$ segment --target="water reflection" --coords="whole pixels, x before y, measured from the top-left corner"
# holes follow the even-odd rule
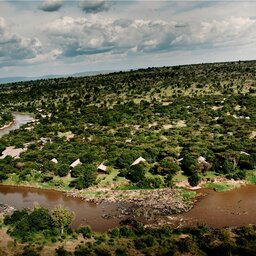
[[[74,228],[76,228],[82,224],[86,224],[90,225],[93,230],[98,231],[105,231],[111,228],[115,227],[119,225],[119,219],[105,219],[101,216],[106,213],[110,213],[117,210],[117,204],[109,204],[103,203],[99,205],[85,202],[78,198],[74,198],[66,197],[64,193],[55,191],[47,190],[43,190],[30,188],[10,186],[4,186],[0,185],[0,201],[1,203],[10,205],[18,209],[26,208],[26,207],[30,208],[34,206],[35,203],[39,203],[40,205],[47,208],[51,210],[58,205],[62,205],[66,207],[75,212],[75,218],[71,226]]]

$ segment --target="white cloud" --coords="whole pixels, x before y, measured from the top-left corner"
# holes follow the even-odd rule
[[[207,43],[205,42],[214,43],[229,43],[227,42],[239,43],[240,40],[246,40],[251,38],[251,32],[255,33],[256,31],[255,25],[256,21],[249,18],[235,17],[231,17],[220,21],[214,20],[210,22],[202,22],[200,30],[196,34],[196,30],[195,32],[196,36],[195,37],[196,42],[200,43]]]
[[[43,2],[42,2],[38,8],[42,10],[47,12],[51,12],[58,11],[63,5],[63,0],[47,0]]]
[[[128,51],[135,48],[141,52],[154,50],[163,50],[160,48],[167,48],[171,46],[171,42],[176,39],[176,34],[180,34],[175,27],[175,22],[154,21],[142,20],[120,20],[92,18],[81,18],[63,17],[49,24],[47,28],[47,33],[50,39],[53,44],[58,44],[62,47],[64,55],[69,57],[79,55],[88,55],[106,52],[119,53]]]
[[[0,64],[1,66],[10,65],[15,65],[16,62],[19,62],[25,59],[32,59],[36,57],[40,50],[42,46],[40,41],[36,38],[26,38],[11,32],[11,31],[3,18],[0,17]]]
[[[173,50],[188,49],[188,50],[208,47],[212,47],[229,44],[238,44],[246,40],[253,40],[251,34],[255,35],[256,29],[255,25],[256,21],[249,18],[232,17],[219,21],[203,22],[188,26],[179,26],[180,23],[169,21],[157,20],[153,21],[138,19],[134,20],[120,19],[114,20],[114,19],[94,17],[84,18],[74,18],[66,16],[56,20],[48,25],[46,32],[52,45],[59,45],[62,50],[62,55],[66,57],[72,57],[80,55],[89,55],[107,52],[116,53],[126,53],[131,54],[137,52],[143,53],[172,51]]]
[[[58,72],[70,72],[70,64],[74,69],[93,69],[113,67],[117,69],[122,67],[129,68],[145,66],[176,64],[197,62],[256,58],[256,27],[255,20],[256,3],[250,2],[200,2],[146,1],[118,1],[112,2],[107,0],[85,1],[76,1],[54,0],[41,2],[45,4],[44,11],[38,11],[38,2],[18,1],[0,1],[1,16],[8,22],[8,27],[4,20],[0,19],[0,73],[3,66],[16,65],[14,70],[9,71],[10,76],[14,74],[16,69],[23,74],[33,69],[34,73],[47,72],[47,68],[51,74],[54,67],[61,65]]]

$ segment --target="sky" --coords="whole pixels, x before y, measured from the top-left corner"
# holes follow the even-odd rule
[[[251,60],[256,59],[256,1],[210,1],[206,0],[198,1],[158,1],[132,0],[106,1],[102,0],[82,1],[49,0],[43,1],[8,1],[0,0],[0,77],[23,76],[32,77],[50,75],[56,75],[105,70],[125,70],[158,66],[168,66],[184,64],[217,62],[239,60]]]

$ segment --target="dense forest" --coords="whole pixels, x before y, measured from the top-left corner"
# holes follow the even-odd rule
[[[255,95],[256,91],[255,74],[256,62],[223,63],[153,68],[85,77],[41,80],[2,85],[0,89],[0,101],[5,111],[15,111],[33,113],[36,120],[0,139],[0,150],[4,150],[8,145],[26,149],[17,160],[7,157],[0,161],[2,181],[15,174],[15,182],[26,181],[51,182],[56,186],[68,186],[80,189],[86,188],[98,182],[97,175],[97,166],[102,163],[107,166],[107,174],[113,173],[111,182],[127,180],[136,187],[149,188],[167,187],[172,185],[173,176],[182,171],[189,179],[190,185],[197,185],[202,177],[210,171],[228,178],[244,179],[247,171],[255,169],[256,159],[256,149],[255,145],[256,129]],[[81,164],[75,167],[69,179],[56,179],[52,181],[53,177],[67,177],[71,163],[80,158]],[[139,156],[146,160],[136,165],[131,165]],[[57,163],[50,162],[53,158],[57,159]]]

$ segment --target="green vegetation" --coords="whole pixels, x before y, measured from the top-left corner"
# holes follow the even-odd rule
[[[219,183],[208,183],[206,186],[206,187],[214,190],[218,192],[223,192],[231,190],[234,186],[230,185],[231,184]]]
[[[8,233],[13,237],[24,243],[28,242],[32,243],[36,243],[40,242],[43,243],[49,241],[56,242],[58,238],[66,232],[67,235],[70,230],[66,228],[73,221],[74,213],[62,207],[58,207],[54,208],[53,212],[51,213],[46,209],[36,205],[32,211],[24,210],[26,209],[14,211],[12,215],[7,215],[4,219],[4,224],[10,226]]]
[[[11,236],[17,239],[15,243],[16,251],[21,251],[21,255],[57,255],[67,255],[71,256],[88,255],[108,255],[112,256],[117,255],[182,255],[255,255],[256,251],[255,243],[256,235],[256,227],[251,225],[244,227],[233,229],[213,229],[203,225],[199,225],[187,228],[173,229],[167,225],[160,228],[150,228],[146,227],[141,223],[134,221],[127,221],[121,226],[104,233],[100,233],[92,232],[89,227],[83,226],[76,230],[65,230],[65,234],[60,235],[58,231],[51,220],[52,216],[48,211],[42,208],[37,208],[30,212],[25,210],[15,211],[10,217],[5,217],[4,222],[9,228],[9,232]],[[32,244],[38,238],[43,239],[40,244]],[[9,249],[2,247],[2,252]],[[30,233],[26,230],[30,227]],[[79,238],[79,242],[75,241]],[[58,242],[58,246],[54,245]]]
[[[256,150],[255,139],[256,135],[255,96],[255,62],[238,62],[156,68],[88,77],[53,79],[2,85],[0,89],[0,99],[6,112],[15,111],[30,112],[36,117],[36,122],[28,124],[0,139],[0,150],[8,146],[26,147],[26,151],[21,154],[19,159],[0,159],[0,177],[2,181],[16,175],[18,183],[29,183],[66,189],[70,186],[81,189],[94,185],[105,185],[97,171],[97,166],[104,161],[109,170],[118,170],[119,174],[109,180],[115,186],[119,186],[120,176],[130,182],[132,187],[148,188],[169,187],[173,186],[174,176],[182,170],[192,186],[196,186],[208,171],[234,179],[245,179],[247,171],[256,169]],[[130,166],[139,157],[146,159],[145,167]],[[69,165],[79,158],[82,164],[71,171],[71,178]],[[50,162],[53,158],[57,159],[58,163]],[[113,175],[108,170],[104,176]]]
[[[153,201],[164,207],[159,209],[160,214],[169,207],[167,213],[176,212],[174,195],[180,194],[178,202],[179,210],[189,209],[191,200],[195,197],[195,192],[171,189],[180,181],[188,181],[191,186],[197,186],[201,180],[207,181],[206,186],[219,191],[229,190],[232,186],[222,182],[214,182],[215,178],[240,180],[245,179],[255,184],[256,156],[256,61],[245,62],[225,63],[154,68],[86,77],[72,77],[15,83],[0,86],[0,101],[2,105],[2,111],[0,115],[0,126],[7,124],[12,119],[11,112],[16,111],[30,113],[35,117],[34,121],[0,138],[0,152],[11,146],[21,150],[19,158],[8,156],[0,160],[0,182],[6,184],[21,184],[66,190],[77,189],[82,190],[80,194],[98,198],[107,197],[117,199],[143,196],[154,208]],[[29,211],[24,210],[15,212],[12,216],[5,218],[4,223],[17,244],[24,243],[29,246],[22,246],[22,255],[39,255],[43,247],[58,241],[60,246],[55,251],[56,255],[248,255],[255,255],[255,250],[256,227],[252,226],[231,230],[216,230],[203,226],[192,227],[185,229],[173,229],[167,226],[156,228],[147,228],[135,221],[101,234],[92,232],[89,227],[81,227],[76,231],[67,228],[74,216],[68,210],[57,208],[52,212],[40,207]],[[76,244],[73,250],[67,250],[63,242],[69,238]],[[141,189],[124,193],[114,193],[119,189]],[[29,241],[35,244],[40,240],[39,247],[32,246]]]
[[[10,111],[6,110],[1,112],[0,113],[0,128],[7,124],[9,124],[13,119],[13,117]]]

